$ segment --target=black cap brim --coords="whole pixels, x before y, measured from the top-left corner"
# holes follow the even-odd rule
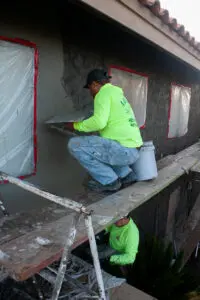
[[[103,80],[110,79],[113,77],[109,75],[110,76],[108,76],[104,78],[102,78],[102,80],[105,79]],[[87,84],[82,88],[87,89],[89,88],[89,83],[85,83]],[[99,80],[95,80],[93,81],[97,81]]]

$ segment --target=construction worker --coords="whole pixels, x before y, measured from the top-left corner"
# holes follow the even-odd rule
[[[122,185],[130,184],[136,180],[135,174],[130,167],[139,157],[139,149],[143,144],[140,132],[132,108],[125,97],[122,89],[110,83],[110,77],[103,69],[95,69],[88,74],[87,81],[85,87],[89,89],[94,99],[94,112],[93,116],[83,121],[74,123],[67,123],[66,127],[71,130],[76,130],[82,132],[98,132],[100,136],[94,135],[88,136],[74,137],[70,139],[68,146],[70,152],[89,173],[93,179],[88,182],[88,188],[95,191],[100,192],[108,191],[113,192],[119,190]]]
[[[114,224],[107,228],[106,231],[109,235],[109,247],[114,250],[115,254],[111,255],[110,259],[110,263],[116,265],[126,265],[133,264],[135,260],[137,252],[138,252],[139,238],[139,233],[138,229],[136,225],[130,217],[123,217],[123,218],[119,220]]]
[[[119,273],[119,272],[123,274],[126,266],[134,264],[138,250],[139,242],[139,233],[138,229],[136,225],[130,217],[124,217],[119,220],[114,224],[107,228],[105,232],[109,234],[108,242],[106,244],[105,241],[98,246],[99,260],[100,258],[103,268],[112,273]]]

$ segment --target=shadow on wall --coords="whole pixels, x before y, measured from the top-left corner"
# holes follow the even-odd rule
[[[73,102],[74,108],[80,110],[86,107],[92,107],[91,98],[86,91],[82,90],[88,71],[97,67],[109,68],[110,65],[122,66],[149,75],[146,128],[142,130],[144,140],[153,140],[156,146],[157,158],[177,152],[197,141],[200,134],[198,123],[200,109],[199,102],[200,96],[199,76],[198,72],[163,51],[147,43],[138,36],[130,34],[114,23],[97,15],[95,16],[94,12],[87,11],[80,7],[70,4],[63,4],[61,32],[62,33],[64,54],[64,72],[62,81],[65,89],[67,99]],[[188,134],[183,137],[170,140],[167,139],[168,124],[168,114],[170,94],[170,88],[172,82],[183,84],[192,84],[192,103],[190,111],[189,130]]]

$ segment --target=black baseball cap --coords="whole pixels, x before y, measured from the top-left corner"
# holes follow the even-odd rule
[[[88,74],[86,84],[84,87],[84,88],[88,88],[90,84],[95,81],[99,82],[103,80],[107,80],[113,77],[109,76],[107,72],[103,69],[95,69],[93,70]]]

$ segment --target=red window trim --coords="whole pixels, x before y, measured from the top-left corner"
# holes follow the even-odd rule
[[[172,100],[172,87],[174,86],[183,87],[190,88],[191,90],[192,86],[190,85],[188,85],[178,84],[174,82],[171,83],[170,92],[169,106],[168,113],[168,122],[167,135],[167,139],[170,140],[178,138],[176,137],[171,137],[170,139],[169,134],[169,128],[170,124],[169,124],[171,116]]]
[[[147,91],[148,89],[148,85],[149,77],[148,75],[141,72],[136,71],[126,67],[114,65],[110,65],[109,68],[108,72],[109,76],[113,75],[111,73],[111,69],[115,69],[123,71],[134,74],[147,78]],[[145,121],[144,125],[143,125],[139,128],[142,129],[146,128],[146,118]]]
[[[38,75],[39,55],[38,50],[36,44],[30,41],[25,40],[20,38],[12,38],[1,36],[0,35],[0,40],[18,44],[28,47],[33,48],[34,50],[34,101],[33,122],[33,136],[34,156],[34,169],[32,174],[28,174],[23,176],[18,177],[21,179],[24,179],[31,176],[36,175],[37,169],[37,89]],[[8,183],[5,181],[1,181],[0,183]]]
[[[126,67],[114,65],[110,65],[109,68],[109,75],[111,75],[111,70],[112,68],[128,72],[129,73],[131,73],[139,75],[147,78],[148,80],[149,78],[149,76],[148,75],[141,72],[136,71],[132,69]]]

